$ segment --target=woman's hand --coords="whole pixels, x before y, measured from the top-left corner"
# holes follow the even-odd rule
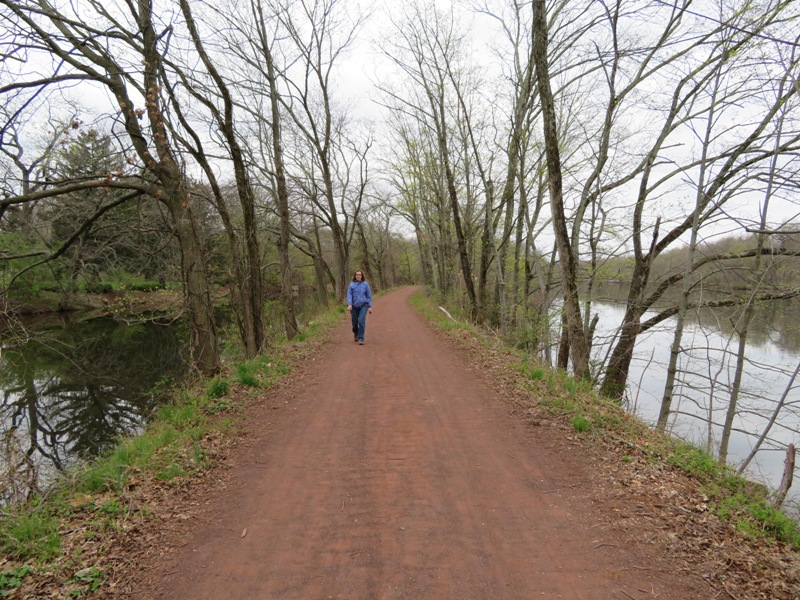
[[[348,311],[352,311],[352,305],[348,305],[347,308]]]
[[[373,311],[371,307],[368,309],[368,313],[371,314],[372,314]]]

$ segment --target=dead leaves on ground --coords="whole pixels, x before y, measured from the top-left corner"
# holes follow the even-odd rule
[[[587,458],[595,465],[594,497],[620,515],[617,525],[637,543],[646,540],[677,572],[704,580],[723,599],[800,600],[800,553],[779,542],[749,537],[715,515],[699,483],[690,477],[647,455],[647,451],[657,434],[647,429],[633,428],[624,435],[577,435],[566,417],[543,409],[538,397],[549,392],[547,386],[520,373],[518,355],[487,339],[478,339],[475,333],[463,330],[445,331],[444,334],[465,353],[473,367],[488,373],[498,391],[513,408],[511,412],[527,424],[560,429],[564,438],[585,445]]]

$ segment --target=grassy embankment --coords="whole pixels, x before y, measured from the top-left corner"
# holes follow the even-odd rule
[[[623,536],[632,536],[665,556],[676,575],[704,580],[719,597],[744,598],[796,598],[800,592],[800,524],[772,506],[768,489],[743,478],[699,448],[654,432],[637,418],[625,412],[617,402],[597,396],[591,386],[541,364],[484,331],[470,326],[464,316],[447,317],[423,292],[412,295],[412,305],[463,352],[466,360],[490,377],[500,397],[510,402],[510,409],[536,436],[541,427],[564,441],[564,451],[584,454],[594,480],[585,491],[603,505],[614,507],[611,520],[618,523]]]
[[[4,507],[0,522],[0,597],[27,597],[40,595],[78,598],[101,592],[113,595],[108,587],[116,584],[126,559],[120,550],[151,516],[159,499],[203,476],[230,443],[243,417],[245,404],[262,398],[265,391],[290,373],[292,363],[313,351],[342,317],[343,307],[334,307],[311,321],[293,342],[277,340],[268,354],[247,361],[228,356],[228,366],[221,375],[181,387],[173,392],[171,400],[161,408],[141,435],[123,439],[113,451],[63,476],[52,489],[33,498],[25,505]]]

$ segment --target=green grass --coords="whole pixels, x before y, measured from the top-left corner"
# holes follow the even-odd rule
[[[228,379],[220,377],[214,377],[207,382],[206,387],[206,393],[211,398],[219,398],[228,394],[230,390],[230,384]]]
[[[687,443],[676,441],[673,447],[672,453],[666,459],[667,464],[678,467],[678,468],[697,477],[702,481],[706,481],[713,478],[722,479],[723,477],[732,473],[731,469],[725,467],[717,461],[707,452],[697,447]]]
[[[0,548],[3,553],[23,561],[32,560],[39,562],[46,561],[56,556],[60,549],[59,520],[47,510],[37,506],[30,513],[19,511],[6,515],[0,526]]]
[[[574,379],[570,378],[565,378],[562,383],[563,388],[566,389],[572,396],[578,392],[578,384]]]
[[[446,331],[455,330],[474,330],[473,326],[469,324],[467,319],[462,316],[456,311],[451,311],[452,319],[446,315],[433,300],[422,291],[418,291],[411,295],[410,300],[411,305],[427,319],[435,323],[437,327]]]
[[[256,387],[269,388],[272,382],[276,379],[284,376],[289,373],[289,367],[283,358],[278,355],[270,356],[266,356],[262,355],[252,359],[241,362],[235,365],[235,373],[233,378],[234,382],[247,387]]]
[[[234,381],[240,384],[251,387],[258,387],[260,384],[259,380],[255,373],[255,366],[248,362],[236,364],[235,369]]]
[[[119,516],[125,513],[126,509],[121,500],[116,497],[106,499],[98,508],[98,511],[105,515],[112,516]]]
[[[0,596],[5,597],[11,595],[16,590],[20,588],[25,577],[31,572],[31,568],[27,565],[22,565],[22,566],[4,571],[0,575]]]
[[[145,434],[123,440],[111,453],[85,466],[78,474],[74,489],[86,493],[102,493],[108,491],[121,491],[125,486],[132,472],[150,470],[157,472],[175,471],[175,461],[180,460],[177,449],[200,436],[206,429],[198,420],[197,405],[165,406],[159,412],[161,420],[155,421]]]
[[[765,539],[775,539],[783,542],[796,549],[800,547],[800,524],[770,504],[767,499],[759,495],[740,491],[733,493],[729,490],[715,486],[704,488],[710,497],[710,508],[720,519],[731,522],[735,528],[752,538]]]
[[[572,419],[572,425],[575,430],[580,433],[589,431],[591,427],[591,423],[583,416],[577,416]]]
[[[540,382],[545,380],[546,376],[546,372],[544,368],[534,365],[529,364],[527,358],[522,362],[514,366],[517,370],[524,375],[534,381]]]
[[[710,508],[720,519],[731,522],[736,528],[749,536],[759,538],[773,538],[784,542],[795,548],[800,548],[800,524],[770,504],[766,489],[762,486],[749,481],[735,473],[730,467],[719,462],[707,452],[684,442],[674,441],[672,453],[666,459],[667,463],[693,476],[703,483],[703,491],[709,499]]]

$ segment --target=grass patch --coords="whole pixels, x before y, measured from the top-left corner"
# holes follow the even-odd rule
[[[222,410],[239,408],[248,397],[234,394],[234,383],[244,386],[255,384],[263,390],[290,372],[288,357],[300,351],[301,343],[307,346],[325,338],[333,326],[341,322],[342,307],[336,306],[315,317],[305,330],[305,342],[284,340],[274,343],[272,355],[237,362],[231,373],[225,373],[206,381],[197,381],[169,392],[170,401],[160,407],[142,435],[122,439],[114,449],[91,462],[75,468],[61,479],[47,494],[25,505],[7,507],[0,522],[0,549],[10,564],[19,563],[0,575],[0,596],[15,592],[26,598],[26,586],[38,586],[32,577],[44,578],[69,590],[69,597],[86,597],[105,586],[105,575],[81,551],[84,540],[100,540],[111,531],[121,531],[133,512],[143,517],[151,511],[130,503],[129,492],[147,480],[168,482],[195,474],[211,464],[212,448],[239,419],[239,414],[219,415]],[[23,565],[28,562],[35,563],[36,571]]]
[[[529,364],[527,360],[514,366],[515,369],[533,381],[541,382],[545,380],[547,371],[542,367]]]
[[[87,465],[79,472],[74,486],[77,491],[85,493],[96,494],[112,491],[118,492],[124,489],[132,472],[149,470],[157,473],[175,470],[175,462],[179,460],[179,450],[202,434],[204,429],[198,420],[197,405],[186,406],[165,406],[159,412],[160,420],[154,422],[145,434],[123,440],[111,453]]]
[[[279,354],[272,355],[264,355],[240,362],[235,365],[234,372],[233,381],[246,387],[254,387],[269,388],[273,381],[289,374],[290,369],[285,359]],[[297,339],[293,343],[301,343]]]
[[[235,367],[235,373],[233,379],[237,383],[247,387],[256,387],[269,388],[273,381],[289,374],[290,369],[284,358],[277,354],[270,356],[259,356],[255,358],[238,363]]]
[[[570,378],[565,378],[562,383],[563,387],[569,394],[573,395],[577,393],[579,388],[577,383],[574,379]]]
[[[691,475],[703,483],[703,492],[709,499],[709,507],[720,519],[730,522],[736,529],[753,538],[766,539],[775,539],[786,543],[795,548],[800,548],[800,523],[785,514],[770,503],[767,489],[761,485],[752,482],[739,475],[730,467],[719,462],[706,451],[681,441],[671,440],[672,452],[666,459],[666,463]]]
[[[695,446],[684,442],[676,441],[673,447],[672,453],[666,459],[667,464],[678,468],[693,475],[702,481],[707,481],[713,478],[722,479],[726,476],[732,474],[732,470],[724,466],[713,458],[709,453]]]
[[[41,507],[37,507],[29,513],[22,511],[18,511],[7,515],[0,526],[0,547],[3,553],[23,561],[32,560],[39,562],[46,561],[54,557],[59,553],[61,541],[59,533],[59,521],[47,510]]]
[[[255,368],[251,363],[247,362],[236,364],[235,369],[234,381],[245,386],[254,387],[258,387],[260,383],[258,378],[255,374]]]
[[[761,495],[740,491],[733,493],[727,492],[716,485],[706,489],[710,496],[710,508],[720,519],[730,522],[735,528],[749,537],[759,539],[777,539],[796,549],[800,548],[800,525],[794,520],[770,504],[768,500]]]
[[[438,328],[446,331],[457,330],[474,330],[474,327],[459,315],[459,311],[449,311],[445,313],[432,298],[422,291],[418,291],[410,296],[410,304],[428,320],[434,323]]]
[[[572,419],[572,425],[575,430],[580,433],[586,432],[590,430],[591,424],[585,417],[581,416],[577,416]]]
[[[228,394],[230,390],[230,384],[227,378],[215,377],[207,382],[206,387],[206,393],[211,398],[219,398]]]

